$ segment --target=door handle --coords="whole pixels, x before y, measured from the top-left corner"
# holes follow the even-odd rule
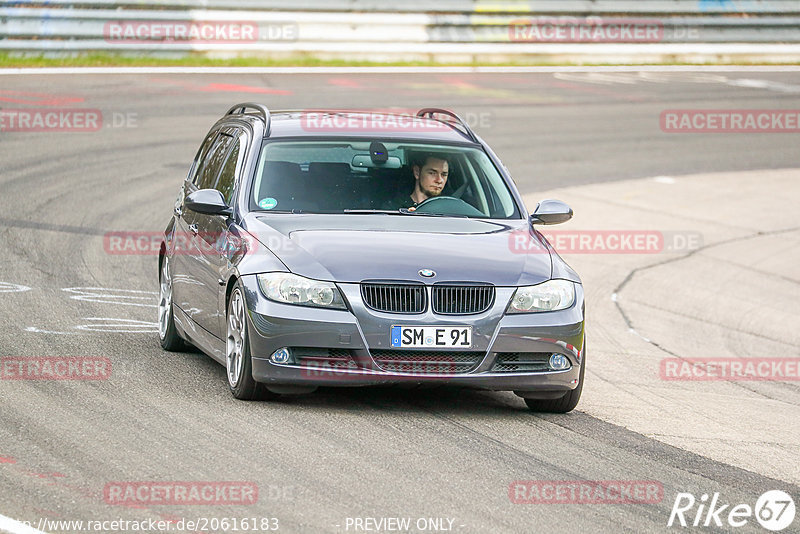
[[[199,231],[197,224],[193,224],[195,223],[189,225],[189,228],[192,233],[196,235]]]

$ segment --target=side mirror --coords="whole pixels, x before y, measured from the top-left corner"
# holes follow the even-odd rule
[[[559,200],[547,199],[540,202],[530,217],[531,224],[543,224],[547,225],[563,223],[571,219],[573,215],[573,210],[565,203]]]
[[[215,189],[202,189],[189,194],[186,198],[184,204],[186,208],[198,213],[212,215],[223,215],[228,216],[233,213],[232,208],[226,204],[225,199],[219,191]]]

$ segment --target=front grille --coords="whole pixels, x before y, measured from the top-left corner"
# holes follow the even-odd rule
[[[541,372],[550,371],[549,360],[551,353],[545,352],[500,352],[496,354],[496,360],[491,372]]]
[[[493,305],[495,297],[495,286],[487,285],[455,285],[437,284],[433,286],[432,299],[434,312],[439,314],[452,315],[475,314],[485,312]]]
[[[468,372],[477,367],[485,356],[485,352],[475,351],[423,351],[374,349],[369,352],[378,366],[384,371],[409,373],[422,375],[431,374],[455,374]]]
[[[366,283],[361,283],[361,290],[362,298],[367,307],[377,311],[404,314],[413,314],[424,313],[426,306],[426,295],[425,286],[421,284]]]
[[[326,348],[292,347],[291,352],[299,366],[314,369],[324,370],[329,369],[351,369],[358,368],[351,355],[351,351],[346,349]]]

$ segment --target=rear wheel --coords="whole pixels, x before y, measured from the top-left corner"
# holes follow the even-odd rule
[[[174,322],[174,318],[172,306],[172,283],[168,256],[162,256],[161,265],[159,271],[159,290],[158,321],[159,337],[160,343],[163,349],[169,351],[182,351],[187,349],[187,345],[184,341],[178,334]]]
[[[254,400],[274,398],[278,396],[268,391],[263,384],[256,382],[252,375],[252,363],[248,339],[246,312],[246,306],[242,291],[237,283],[230,296],[228,305],[226,321],[227,326],[226,345],[226,374],[230,391],[235,398],[242,400]]]
[[[581,397],[584,380],[586,361],[586,345],[584,340],[584,347],[580,373],[579,374],[579,382],[576,388],[569,391],[561,397],[554,399],[536,399],[524,398],[525,402],[530,410],[534,412],[557,413],[566,413],[572,411],[577,405]]]

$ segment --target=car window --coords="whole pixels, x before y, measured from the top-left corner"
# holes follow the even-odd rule
[[[232,143],[230,150],[224,163],[217,182],[215,188],[221,192],[227,204],[231,204],[237,174],[237,170],[241,168],[241,162],[244,152],[240,150],[240,139],[236,138]]]
[[[385,140],[344,140],[340,141],[268,141],[263,145],[251,191],[250,209],[273,211],[297,211],[327,213],[342,213],[367,210],[392,211],[415,206],[410,197],[416,185],[413,167],[430,157],[447,160],[449,172],[445,185],[438,192],[439,199],[426,203],[418,213],[489,218],[520,218],[520,212],[506,183],[484,151],[473,147],[400,142]],[[380,144],[383,159],[372,153],[371,148],[376,142]]]
[[[205,189],[212,188],[216,185],[216,180],[228,150],[233,141],[233,137],[224,133],[220,133],[214,141],[206,156],[203,159],[196,176],[195,183],[198,189]]]
[[[197,152],[189,172],[187,176],[187,180],[193,183],[196,183],[195,179],[196,177],[200,162],[203,160],[212,144],[218,133],[218,129],[212,129],[207,135]]]
[[[497,172],[488,156],[484,153],[476,151],[467,158],[475,175],[477,182],[478,195],[482,198],[482,203],[487,211],[497,217],[502,217],[507,216],[515,210],[511,197],[497,194],[501,178]]]

